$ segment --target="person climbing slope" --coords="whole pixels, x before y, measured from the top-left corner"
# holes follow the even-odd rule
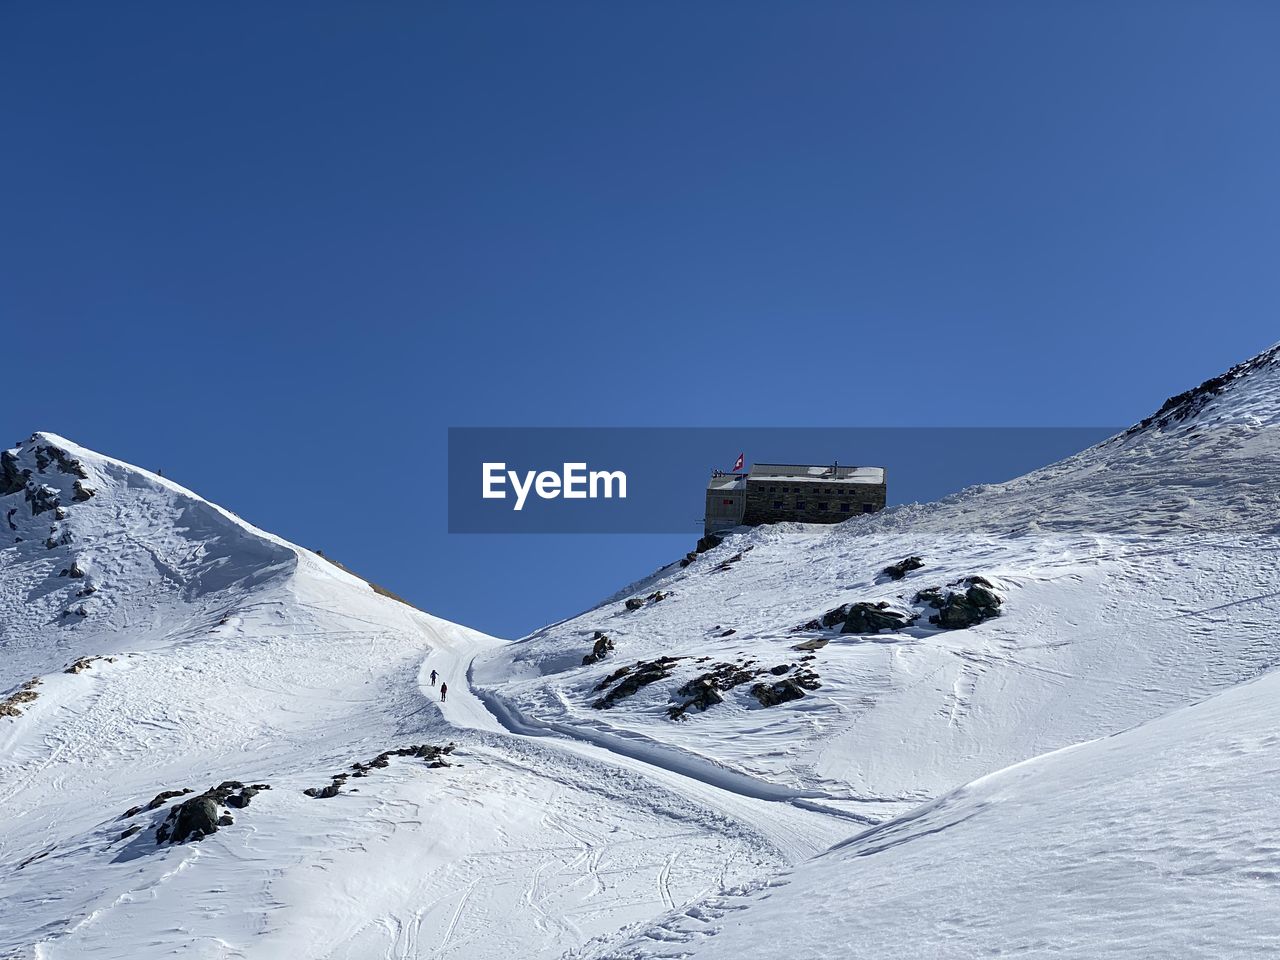
[[[447,683],[442,682],[440,686],[441,702],[445,702],[447,699]]]
[[[437,676],[437,672],[434,668],[430,673],[430,681],[433,688],[436,684]]]

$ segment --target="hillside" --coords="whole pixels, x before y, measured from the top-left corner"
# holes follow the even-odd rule
[[[781,525],[745,531],[575,617],[509,643],[424,614],[323,558],[262,531],[167,480],[42,433],[0,455],[0,677],[0,957],[198,957],[220,958],[806,956],[1262,956],[1276,929],[1259,919],[1275,889],[1266,817],[1280,789],[1274,747],[1280,530],[1280,347],[1168,402],[1133,430],[1022,479],[827,527]],[[450,685],[443,703],[431,672]]]
[[[1280,791],[1280,677],[1272,674],[1123,733],[1069,748],[1004,769],[839,845],[798,868],[743,890],[680,911],[622,944],[588,952],[590,956],[635,960],[663,957],[791,959],[797,957],[927,957],[1046,956],[1075,958],[1262,957],[1274,955],[1280,926],[1272,907],[1280,880],[1273,822]]]
[[[48,434],[37,434],[4,456],[9,536],[0,552],[3,653],[0,663],[0,860],[5,907],[0,913],[0,957],[184,957],[555,956],[584,940],[659,913],[713,889],[814,854],[841,835],[821,822],[774,828],[763,806],[732,809],[618,766],[506,735],[466,691],[465,661],[498,641],[410,609],[311,553],[261,532],[176,485]],[[230,821],[202,840],[173,843],[180,806],[211,791],[212,814]],[[443,706],[426,677],[433,666],[455,687]],[[337,796],[308,796],[334,784]]]
[[[827,527],[776,525],[738,533],[682,569],[676,565],[600,607],[496,651],[475,668],[475,681],[534,725],[575,731],[631,752],[642,746],[668,763],[728,771],[779,784],[875,822],[1009,764],[1140,723],[1254,678],[1280,662],[1277,525],[1280,490],[1280,367],[1275,349],[1169,405],[1158,417],[1073,458],[1006,484],[972,488],[937,503],[905,506]],[[1001,600],[998,616],[966,628],[949,630],[928,621],[939,612],[916,597],[923,591],[966,589],[968,577],[980,577]],[[843,618],[828,629],[812,622],[844,604],[881,604],[912,624],[842,632]],[[616,670],[675,657],[648,672],[664,676],[598,709]],[[819,684],[791,702],[764,708],[750,690],[760,682],[774,684],[803,673]],[[669,715],[699,697],[698,677],[710,677],[722,702]],[[581,663],[600,631],[614,648],[598,664]],[[923,562],[896,581],[881,571],[908,556]]]

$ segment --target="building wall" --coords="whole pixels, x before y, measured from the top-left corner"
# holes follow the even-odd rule
[[[744,490],[707,490],[704,526],[704,533],[711,533],[741,525],[743,521],[745,501]]]
[[[746,485],[746,505],[743,522],[748,525],[788,521],[812,523],[836,523],[864,513],[882,510],[886,504],[886,484],[825,483],[818,481],[788,482],[786,478],[750,478]]]

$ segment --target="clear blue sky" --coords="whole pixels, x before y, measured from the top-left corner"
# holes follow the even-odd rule
[[[1280,8],[1267,3],[539,3],[309,3],[8,3],[0,6],[2,438],[8,443],[42,428],[169,475],[280,534],[330,553],[439,614],[510,635],[573,612],[688,548],[681,537],[450,537],[444,532],[443,463],[447,425],[1080,425],[1130,423],[1164,399],[1278,340]]]

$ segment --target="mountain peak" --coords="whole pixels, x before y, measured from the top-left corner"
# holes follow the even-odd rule
[[[1280,408],[1277,403],[1280,398],[1280,342],[1263,352],[1192,388],[1168,398],[1157,411],[1125,431],[1124,437],[1150,431],[1165,431],[1177,425],[1200,419],[1202,414],[1212,408],[1219,409],[1231,419],[1244,415],[1258,416],[1268,420],[1275,418]],[[1255,389],[1242,389],[1247,383]]]

